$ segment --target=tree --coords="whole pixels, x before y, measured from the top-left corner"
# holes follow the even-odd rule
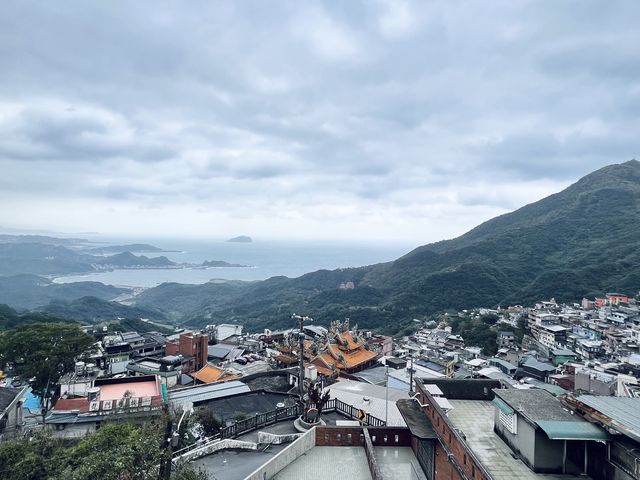
[[[43,418],[46,413],[56,385],[62,375],[74,369],[75,358],[92,345],[93,341],[92,337],[83,332],[77,325],[61,323],[36,323],[27,325],[22,325],[0,334],[0,363],[11,365],[15,374],[30,381],[32,389],[43,400]]]
[[[201,425],[203,431],[206,436],[213,436],[219,433],[222,423],[215,415],[212,408],[203,407],[197,410],[196,417],[197,422]]]
[[[495,325],[498,321],[499,319],[498,315],[490,313],[490,314],[481,315],[480,320],[484,323],[491,326]]]

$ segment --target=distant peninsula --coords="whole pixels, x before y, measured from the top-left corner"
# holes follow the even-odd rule
[[[101,247],[97,247],[86,250],[86,252],[93,254],[103,254],[122,253],[126,252],[149,253],[163,252],[166,250],[147,244],[128,244],[124,245],[114,245]]]
[[[247,268],[250,266],[246,265],[239,264],[233,263],[229,263],[225,261],[217,260],[213,260],[209,261],[204,261],[201,266],[208,267],[215,267],[238,268]]]
[[[228,242],[239,243],[252,243],[253,241],[251,237],[243,235],[235,237],[234,237],[227,240]]]

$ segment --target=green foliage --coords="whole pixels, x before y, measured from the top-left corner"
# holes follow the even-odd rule
[[[206,436],[211,436],[215,435],[219,432],[222,425],[220,419],[215,416],[213,409],[205,407],[198,409],[196,416],[196,421],[201,425]]]
[[[449,323],[452,328],[452,333],[461,335],[464,338],[466,346],[476,346],[481,347],[484,355],[494,355],[497,351],[497,341],[498,331],[486,325],[488,324],[482,319],[485,317],[476,318],[472,318],[468,316],[456,316],[449,319]]]
[[[22,325],[36,323],[46,323],[63,322],[63,320],[59,318],[51,316],[45,313],[39,312],[27,312],[19,314],[17,311],[7,305],[0,304],[0,330],[10,329]]]
[[[485,314],[480,317],[480,320],[484,323],[491,326],[495,325],[498,321],[499,319],[498,315],[494,314]]]
[[[48,459],[60,446],[59,442],[54,441],[47,434],[39,434],[34,441],[23,439],[11,441],[0,442],[0,477],[4,480],[39,480],[47,478],[49,470],[49,463]]]
[[[527,318],[524,314],[518,319],[517,323],[517,327],[514,333],[515,336],[518,343],[521,344],[524,336],[526,332],[527,322]]]
[[[170,334],[174,333],[174,329],[152,322],[143,321],[138,318],[127,318],[108,323],[108,331],[135,331],[139,333],[144,333],[153,331],[165,334]]]
[[[159,321],[163,321],[166,319],[165,315],[152,308],[134,307],[94,297],[84,297],[67,302],[65,301],[55,301],[40,309],[50,315],[87,324],[91,324],[114,319],[118,317],[125,318],[149,318]]]
[[[105,425],[92,435],[86,437],[73,446],[64,446],[62,442],[53,439],[45,433],[37,435],[32,441],[24,439],[0,443],[0,477],[4,480],[95,480],[154,480],[158,478],[160,461],[163,453],[162,433],[164,428],[163,422],[149,422],[142,425],[134,425],[123,423],[113,423]],[[176,469],[172,474],[172,480],[206,480],[207,476],[204,472],[197,472],[188,464]]]
[[[16,327],[0,334],[0,364],[9,364],[13,367],[14,373],[26,379],[32,379],[31,385],[35,393],[45,400],[50,398],[54,387],[61,376],[66,372],[73,370],[75,358],[93,344],[93,339],[82,331],[78,325],[59,323],[34,323]]]
[[[115,423],[104,426],[95,433],[82,441],[75,447],[65,450],[58,465],[60,477],[70,480],[80,480],[92,478],[110,479],[117,480],[123,478],[151,480],[158,478],[159,462],[162,453],[160,432],[156,425],[148,424],[138,427],[128,424]]]

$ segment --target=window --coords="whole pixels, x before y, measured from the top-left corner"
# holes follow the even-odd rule
[[[499,418],[500,422],[509,432],[513,434],[517,434],[517,419],[515,413],[507,414],[501,410],[499,412]]]

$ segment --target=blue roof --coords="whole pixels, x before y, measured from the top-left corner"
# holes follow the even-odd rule
[[[610,437],[606,431],[590,422],[562,421],[551,420],[545,421],[539,420],[536,423],[547,435],[551,440],[608,440]]]
[[[516,411],[512,408],[506,403],[498,397],[496,395],[492,401],[500,410],[507,414],[512,414]]]

